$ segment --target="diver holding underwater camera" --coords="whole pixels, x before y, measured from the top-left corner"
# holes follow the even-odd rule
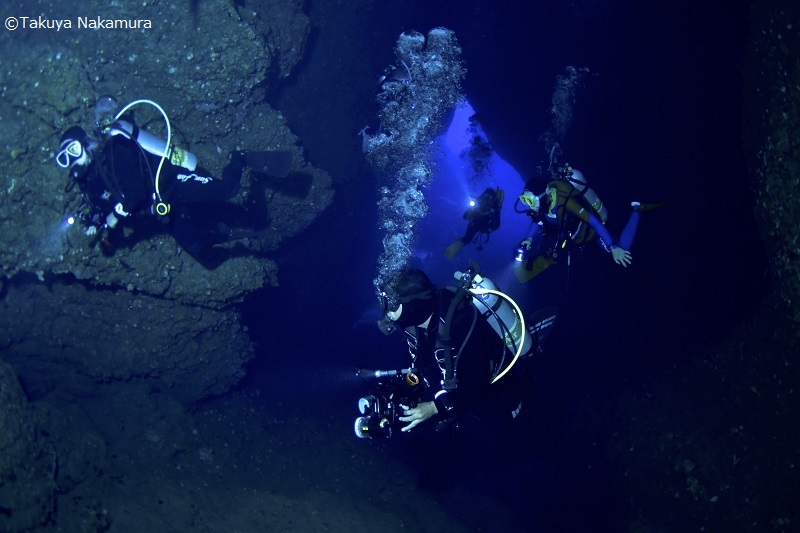
[[[431,420],[437,423],[421,426],[442,431],[468,413],[484,418],[511,420],[518,415],[521,404],[516,384],[517,362],[532,355],[539,347],[539,342],[554,323],[554,315],[527,329],[520,309],[488,279],[479,274],[476,264],[468,269],[455,274],[457,287],[436,287],[422,270],[410,268],[396,272],[378,294],[384,316],[377,325],[387,336],[400,328],[405,335],[411,357],[411,368],[402,370],[376,371],[359,370],[361,378],[373,377],[379,380],[372,393],[359,401],[360,416],[355,423],[355,434],[361,438],[390,437],[395,429],[408,432]]]
[[[120,236],[121,222],[136,218],[150,217],[165,223],[169,231],[184,249],[194,255],[213,245],[260,234],[252,230],[233,230],[221,221],[219,216],[209,216],[208,205],[221,209],[225,201],[237,195],[244,169],[249,168],[255,173],[286,178],[292,167],[292,153],[287,151],[263,152],[231,152],[229,162],[219,179],[197,164],[194,154],[173,145],[170,122],[162,107],[149,100],[136,100],[116,112],[117,102],[110,96],[99,98],[95,110],[95,133],[91,136],[79,126],[71,126],[61,137],[55,161],[59,167],[69,170],[70,182],[68,189],[78,183],[82,194],[82,204],[69,222],[81,221],[87,235],[96,236],[102,242],[104,253],[113,253]],[[156,108],[164,118],[167,139],[163,140],[140,128],[132,117],[131,108],[143,104]]]

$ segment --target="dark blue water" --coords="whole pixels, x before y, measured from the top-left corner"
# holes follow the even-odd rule
[[[668,208],[644,214],[633,250],[633,266],[623,270],[592,244],[567,267],[559,263],[524,287],[501,273],[528,222],[505,212],[500,231],[481,253],[468,245],[458,257],[491,265],[503,286],[523,301],[528,311],[553,304],[560,308],[559,325],[532,377],[526,425],[517,437],[516,467],[497,467],[497,478],[485,477],[486,490],[503,492],[515,507],[544,529],[601,530],[615,525],[612,499],[620,499],[604,460],[603,438],[616,430],[598,419],[594,428],[582,427],[588,413],[608,413],[621,393],[653,380],[692,357],[696,349],[721,339],[757,302],[765,264],[756,230],[741,143],[740,63],[747,30],[747,2],[735,1],[719,12],[712,1],[653,4],[640,2],[388,2],[342,5],[332,1],[311,2],[314,48],[301,73],[273,96],[301,138],[313,163],[332,173],[337,193],[333,207],[307,231],[288,244],[279,256],[281,286],[249,299],[244,310],[261,350],[242,387],[262,389],[266,401],[281,401],[307,416],[340,418],[343,431],[349,431],[364,384],[350,376],[355,366],[395,368],[407,363],[401,338],[384,338],[371,324],[378,317],[372,284],[382,235],[377,228],[375,181],[362,157],[356,131],[374,119],[374,78],[393,60],[392,47],[400,31],[444,26],[457,32],[468,70],[465,91],[496,153],[516,172],[499,176],[510,203],[546,155],[539,136],[550,127],[550,101],[556,77],[569,65],[590,68],[574,104],[574,121],[563,142],[565,158],[584,173],[608,207],[611,234],[619,233],[627,219],[630,200],[672,202]],[[463,196],[451,191],[464,183],[436,183],[428,196],[433,216],[421,226],[420,253],[437,284],[451,281],[438,253],[464,231]]]

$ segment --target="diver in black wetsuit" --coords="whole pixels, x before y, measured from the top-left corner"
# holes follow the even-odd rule
[[[464,288],[480,278],[473,272],[462,274],[460,288],[435,286],[424,272],[410,268],[397,272],[379,294],[385,317],[377,324],[383,333],[389,334],[398,329],[403,329],[412,360],[405,382],[412,376],[418,385],[400,389],[392,399],[401,405],[396,419],[401,431],[419,434],[414,442],[424,444],[419,459],[422,469],[420,482],[433,488],[446,488],[463,470],[463,460],[475,468],[478,458],[472,455],[489,456],[501,452],[512,423],[520,412],[525,365],[514,365],[520,352],[529,353],[524,346],[514,350],[515,344],[504,339],[493,327],[487,312],[482,312],[473,294]],[[356,425],[356,434],[361,438],[391,434],[391,428],[375,427],[373,415],[360,418]],[[517,331],[509,319],[505,331]]]
[[[445,249],[445,256],[451,260],[467,243],[475,241],[479,250],[482,250],[481,235],[486,235],[486,242],[492,232],[497,230],[500,225],[500,214],[504,198],[504,191],[499,188],[486,188],[484,192],[470,204],[469,208],[464,213],[463,218],[469,222],[464,235]]]
[[[424,272],[413,268],[398,272],[392,283],[380,295],[385,318],[378,325],[387,334],[399,328],[403,328],[412,358],[412,369],[422,381],[421,393],[415,406],[406,409],[400,421],[408,423],[401,431],[409,431],[429,419],[434,419],[441,425],[464,413],[485,410],[489,405],[497,406],[504,386],[513,380],[508,378],[496,383],[501,370],[514,358],[514,353],[475,305],[471,294],[467,291],[435,286]],[[493,410],[496,414],[504,411],[510,420],[513,408],[519,407],[516,403],[503,409]]]
[[[194,255],[216,244],[258,234],[251,230],[233,230],[208,213],[207,205],[220,205],[238,193],[243,170],[247,167],[262,173],[280,177],[288,175],[292,162],[292,152],[232,152],[220,179],[197,165],[190,153],[172,148],[168,157],[162,158],[164,149],[162,140],[161,152],[153,147],[155,137],[141,130],[133,123],[120,120],[113,123],[103,131],[99,139],[92,139],[81,127],[73,126],[62,135],[56,161],[59,166],[70,170],[70,176],[81,188],[84,202],[78,215],[88,235],[102,235],[105,251],[113,251],[115,240],[119,239],[121,222],[143,215],[155,215],[168,225],[170,232],[183,248]]]

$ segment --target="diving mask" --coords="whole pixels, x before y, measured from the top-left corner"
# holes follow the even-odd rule
[[[520,202],[527,206],[531,210],[538,213],[540,206],[540,198],[536,195],[530,191],[526,190],[519,196]]]
[[[73,139],[64,142],[61,149],[55,157],[56,163],[61,167],[66,169],[75,164],[82,164],[87,158],[83,146],[80,141]]]

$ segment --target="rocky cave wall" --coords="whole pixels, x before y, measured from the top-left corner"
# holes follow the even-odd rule
[[[751,27],[743,67],[744,145],[756,202],[756,213],[773,283],[764,283],[764,298],[749,318],[729,330],[724,339],[714,345],[697,348],[692,363],[677,367],[661,381],[626,394],[620,401],[613,426],[624,428],[613,435],[610,454],[618,467],[618,483],[628,497],[619,502],[619,513],[635,531],[700,529],[720,531],[748,528],[755,530],[788,531],[797,529],[797,495],[800,482],[796,467],[797,447],[800,437],[795,415],[800,407],[800,368],[797,357],[800,340],[800,153],[798,143],[800,128],[800,5],[779,0],[753,1],[750,11]],[[744,242],[741,253],[751,253]],[[763,283],[759,279],[741,283]]]
[[[90,0],[81,4],[81,13],[58,2],[15,2],[6,6],[10,15],[76,20],[79,15],[151,20],[151,29],[63,29],[3,31],[0,35],[0,328],[0,515],[1,529],[27,529],[53,521],[57,499],[100,467],[109,444],[74,406],[90,397],[98,406],[124,389],[161,392],[185,405],[229,389],[242,377],[244,364],[253,356],[253,347],[235,306],[251,292],[278,283],[277,265],[268,257],[284,240],[301,232],[333,201],[331,177],[306,161],[300,141],[290,130],[282,114],[264,102],[268,86],[288,76],[304,55],[311,28],[299,1],[263,2],[247,9],[227,0],[205,0],[199,3],[158,1],[111,3]],[[94,103],[102,95],[113,95],[121,105],[143,97],[159,103],[170,117],[174,143],[195,153],[201,165],[219,175],[231,150],[291,150],[294,155],[293,171],[287,179],[252,180],[246,175],[235,204],[260,206],[270,224],[264,233],[219,247],[213,265],[203,264],[181,249],[166,231],[126,232],[123,244],[112,254],[103,254],[98,242],[64,221],[81,204],[78,188],[67,189],[68,175],[52,161],[61,133],[72,124],[92,130]],[[146,109],[136,116],[155,134],[165,137],[160,117]],[[89,530],[106,528],[101,513],[90,512]],[[55,407],[77,410],[74,418]],[[62,514],[76,508],[62,505]],[[131,407],[125,416],[138,416]]]
[[[745,111],[745,145],[756,198],[756,210],[778,295],[775,299],[794,321],[796,333],[800,336],[800,143],[798,135],[800,131],[800,9],[797,5],[777,0],[763,0],[754,4],[751,10],[752,23],[745,67],[744,105]]]
[[[306,162],[298,139],[290,131],[283,116],[264,101],[265,85],[287,76],[302,55],[309,33],[309,22],[297,2],[266,3],[256,11],[222,0],[204,2],[193,16],[187,3],[149,2],[111,6],[97,1],[84,5],[85,11],[110,18],[151,20],[151,29],[121,30],[72,29],[6,32],[0,36],[2,89],[0,107],[2,158],[0,162],[0,277],[3,283],[0,320],[0,350],[32,390],[46,390],[54,378],[45,371],[52,366],[71,366],[94,381],[137,378],[156,379],[186,401],[223,391],[240,378],[242,364],[251,357],[251,346],[233,305],[258,288],[277,283],[277,266],[265,255],[307,226],[332,201],[331,177]],[[123,246],[112,255],[102,254],[98,243],[64,222],[67,214],[76,210],[80,202],[77,188],[66,192],[68,176],[52,162],[60,134],[74,123],[91,132],[96,98],[112,94],[122,104],[144,97],[160,103],[171,119],[175,143],[196,153],[201,165],[219,174],[227,161],[227,154],[233,149],[292,150],[295,157],[293,173],[285,182],[274,180],[251,187],[246,176],[239,199],[258,194],[271,223],[264,235],[225,245],[214,268],[208,268],[181,249],[167,233],[157,230],[143,236],[127,230]],[[50,18],[77,18],[66,6],[41,4],[38,8]],[[145,108],[136,119],[148,119],[153,132],[162,135],[162,120]],[[15,13],[31,13],[32,6],[20,3]]]

